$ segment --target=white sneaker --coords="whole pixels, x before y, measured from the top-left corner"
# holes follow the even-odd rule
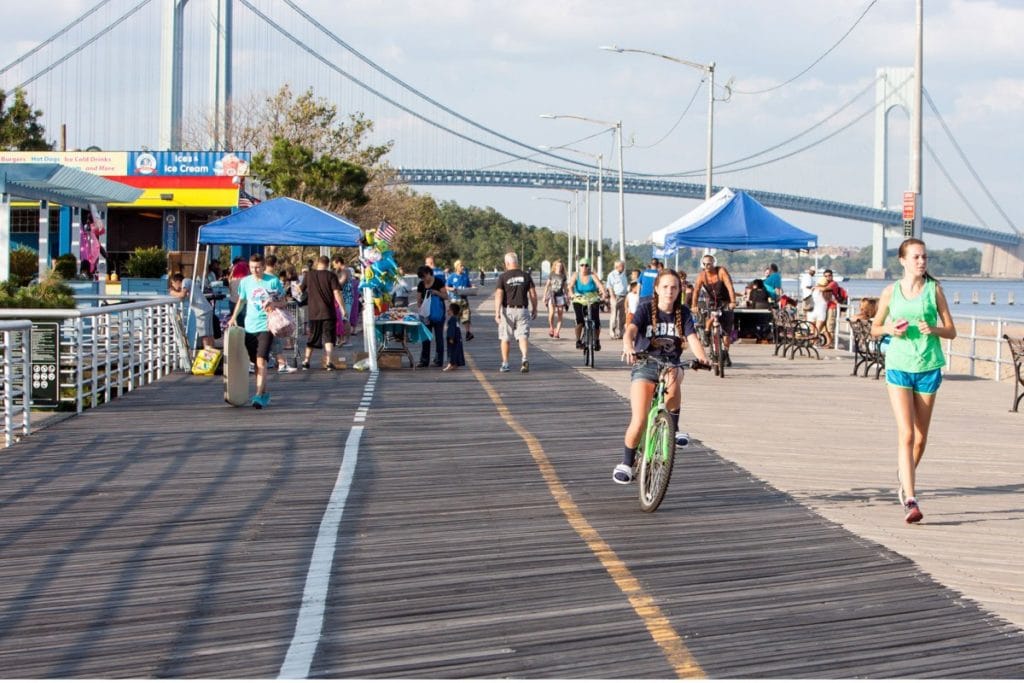
[[[297,372],[297,368],[287,365],[283,366],[278,366],[278,374],[289,374]]]
[[[499,372],[501,372],[505,373],[510,372],[510,368],[508,363],[504,363],[499,367]]]
[[[690,440],[689,434],[685,432],[678,432],[678,430],[675,434],[675,443],[677,446],[684,447],[688,445]]]
[[[613,473],[613,482],[624,485],[633,482],[634,472],[633,468],[621,463],[614,468]]]

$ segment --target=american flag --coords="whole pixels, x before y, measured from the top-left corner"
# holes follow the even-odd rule
[[[240,189],[239,192],[238,207],[242,209],[250,208],[261,202],[256,197],[246,192],[244,189]]]
[[[384,242],[390,245],[397,236],[397,229],[387,221],[381,221],[381,222],[376,233],[376,239]]]

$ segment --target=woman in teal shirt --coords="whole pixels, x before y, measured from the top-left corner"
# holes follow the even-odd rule
[[[886,378],[890,400],[898,430],[898,462],[899,496],[904,506],[905,522],[910,523],[921,521],[923,515],[916,499],[916,468],[924,454],[936,393],[942,381],[941,370],[945,363],[940,338],[955,340],[957,333],[944,293],[938,283],[927,271],[927,255],[924,241],[912,238],[900,244],[898,255],[904,270],[903,278],[883,290],[872,324],[871,335],[891,335],[886,357]]]

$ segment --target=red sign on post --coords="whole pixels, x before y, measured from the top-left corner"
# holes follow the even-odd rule
[[[913,221],[915,217],[916,199],[916,194],[910,191],[904,192],[903,199],[903,221]]]

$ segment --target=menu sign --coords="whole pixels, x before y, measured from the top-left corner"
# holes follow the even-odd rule
[[[31,334],[31,402],[33,407],[57,407],[59,403],[59,322],[48,323],[33,323]]]

